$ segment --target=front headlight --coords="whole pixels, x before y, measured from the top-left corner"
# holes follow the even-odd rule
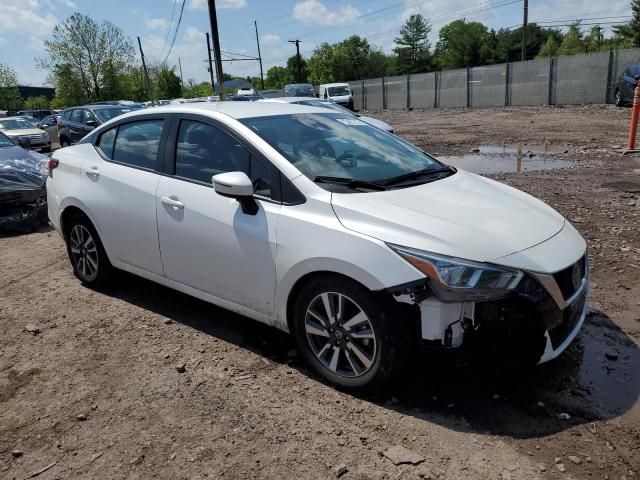
[[[386,244],[395,252],[429,278],[430,284],[440,299],[446,301],[485,300],[503,297],[507,295],[516,288],[523,276],[521,271],[493,265],[455,258],[391,244]]]

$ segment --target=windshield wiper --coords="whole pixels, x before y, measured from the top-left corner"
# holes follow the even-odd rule
[[[444,173],[448,173],[452,174],[456,172],[454,168],[450,166],[445,166],[445,167],[434,169],[425,169],[407,173],[381,181],[379,182],[384,186],[388,186],[403,182],[407,180],[411,180],[421,178],[421,177],[432,176]]]
[[[361,188],[380,191],[387,190],[385,186],[380,184],[363,180],[360,180],[342,177],[322,176],[317,176],[312,180],[317,183],[328,183],[340,185],[343,185],[350,188]]]

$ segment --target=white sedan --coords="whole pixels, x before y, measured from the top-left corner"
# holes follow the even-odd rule
[[[293,333],[306,360],[332,384],[348,389],[375,389],[401,369],[410,345],[419,342],[441,349],[469,347],[504,362],[540,363],[556,357],[574,339],[585,317],[588,273],[585,241],[563,217],[541,201],[495,181],[449,167],[401,139],[349,115],[309,106],[256,102],[219,102],[169,106],[127,113],[100,126],[78,144],[55,152],[49,162],[50,176],[47,183],[49,218],[66,242],[73,271],[82,283],[95,288],[107,282],[115,268],[127,271]]]

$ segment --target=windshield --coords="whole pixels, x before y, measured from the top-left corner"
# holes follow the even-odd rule
[[[338,113],[319,113],[271,116],[244,119],[240,120],[276,149],[309,178],[313,180],[320,176],[383,183],[390,179],[419,171],[443,168],[441,163],[407,142],[369,125],[354,117]]]
[[[341,96],[350,95],[351,93],[349,87],[345,86],[336,86],[334,87],[328,87],[327,89],[329,96]]]
[[[13,146],[14,146],[14,144],[8,137],[1,133],[0,134],[0,147]]]
[[[301,84],[297,85],[289,85],[285,87],[285,92],[287,96],[296,96],[300,97],[303,96],[307,97],[311,96],[315,96],[315,92],[312,85],[308,84]]]
[[[0,129],[6,130],[23,129],[30,129],[35,128],[34,124],[27,120],[22,118],[16,118],[12,119],[0,119]]]
[[[102,122],[105,122],[116,117],[120,115],[131,111],[131,108],[115,107],[113,108],[107,108],[95,109],[94,112],[99,118]]]

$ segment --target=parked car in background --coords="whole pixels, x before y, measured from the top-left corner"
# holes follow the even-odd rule
[[[1,133],[0,134],[0,231],[14,231],[29,232],[39,226],[47,223],[46,191],[47,165],[48,158],[38,153],[27,150],[16,144],[16,141]],[[25,138],[19,138],[22,144],[29,143]]]
[[[132,111],[130,108],[117,105],[103,104],[97,105],[88,105],[70,108],[63,111],[58,120],[58,125],[59,141],[62,148],[76,143],[95,128],[105,122],[125,113]]]
[[[145,108],[145,105],[143,103],[135,102],[127,100],[113,100],[111,101],[100,101],[94,102],[90,105],[119,105],[128,108],[132,110],[136,110]]]
[[[50,110],[29,109],[25,110],[17,111],[16,116],[27,116],[35,119],[40,120],[54,113]]]
[[[447,166],[411,144],[347,114],[311,106],[256,102],[218,102],[163,107],[130,113],[98,128],[77,145],[53,153],[47,185],[49,219],[66,242],[69,260],[77,278],[90,288],[104,285],[115,267],[293,333],[305,360],[333,385],[352,390],[377,388],[399,370],[435,367],[405,363],[412,345],[419,342],[440,349],[475,348],[482,362],[528,366],[554,359],[574,340],[586,316],[589,274],[586,242],[567,220],[542,201],[499,182]]]
[[[319,86],[319,92],[318,97],[324,100],[331,101],[353,110],[353,98],[351,89],[349,83],[331,83],[329,84],[323,84]]]
[[[635,87],[640,79],[640,65],[631,65],[625,69],[618,79],[615,90],[615,102],[616,106],[623,106],[632,103],[634,94]]]
[[[51,115],[42,119],[37,125],[37,127],[47,132],[52,143],[59,143],[58,126],[58,120],[61,115]]]
[[[280,97],[274,98],[263,99],[264,102],[297,104],[327,108],[355,117],[368,124],[386,131],[390,133],[394,133],[393,127],[381,120],[370,117],[364,116],[354,112],[343,106],[332,102],[323,100],[313,97]]]
[[[238,88],[238,89],[236,93],[236,96],[249,95],[256,95],[257,93],[255,88],[247,87]]]
[[[284,92],[284,96],[291,97],[315,97],[316,95],[315,91],[312,84],[306,83],[300,83],[298,84],[291,84],[285,85]]]
[[[36,124],[24,117],[9,117],[0,119],[0,131],[9,137],[13,139],[18,143],[19,138],[29,139],[28,148],[41,151],[47,152],[51,150],[51,141],[47,132],[37,127]]]
[[[261,95],[252,95],[247,94],[243,95],[238,95],[230,97],[230,100],[235,101],[255,101],[264,99],[265,98]]]

